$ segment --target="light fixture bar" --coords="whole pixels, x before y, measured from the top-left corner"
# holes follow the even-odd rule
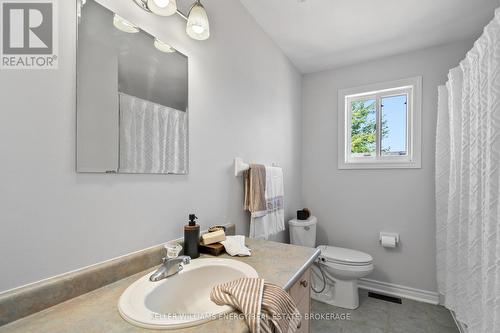
[[[176,13],[182,18],[187,21],[188,19],[187,15],[186,15],[179,10],[178,9]]]

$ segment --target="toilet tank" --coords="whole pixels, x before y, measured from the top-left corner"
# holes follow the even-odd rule
[[[293,219],[289,221],[290,240],[291,244],[303,246],[308,247],[315,247],[316,243],[316,233],[317,217],[312,216],[307,220],[301,220]]]

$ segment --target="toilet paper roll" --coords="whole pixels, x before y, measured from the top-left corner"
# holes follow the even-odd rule
[[[381,243],[383,247],[390,248],[395,248],[396,246],[396,237],[394,236],[382,236],[381,239]]]

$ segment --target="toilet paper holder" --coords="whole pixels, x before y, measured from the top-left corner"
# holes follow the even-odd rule
[[[387,237],[388,238],[394,238],[395,240],[395,246],[398,246],[399,240],[400,242],[400,237],[398,233],[392,233],[384,232],[380,232],[379,239],[380,244],[382,244],[382,239]]]

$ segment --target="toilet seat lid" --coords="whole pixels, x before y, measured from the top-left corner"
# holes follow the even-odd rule
[[[373,260],[372,256],[366,253],[359,251],[345,248],[323,245],[317,246],[321,251],[320,258],[324,258],[325,261],[338,263],[350,265],[364,265],[371,264]]]

